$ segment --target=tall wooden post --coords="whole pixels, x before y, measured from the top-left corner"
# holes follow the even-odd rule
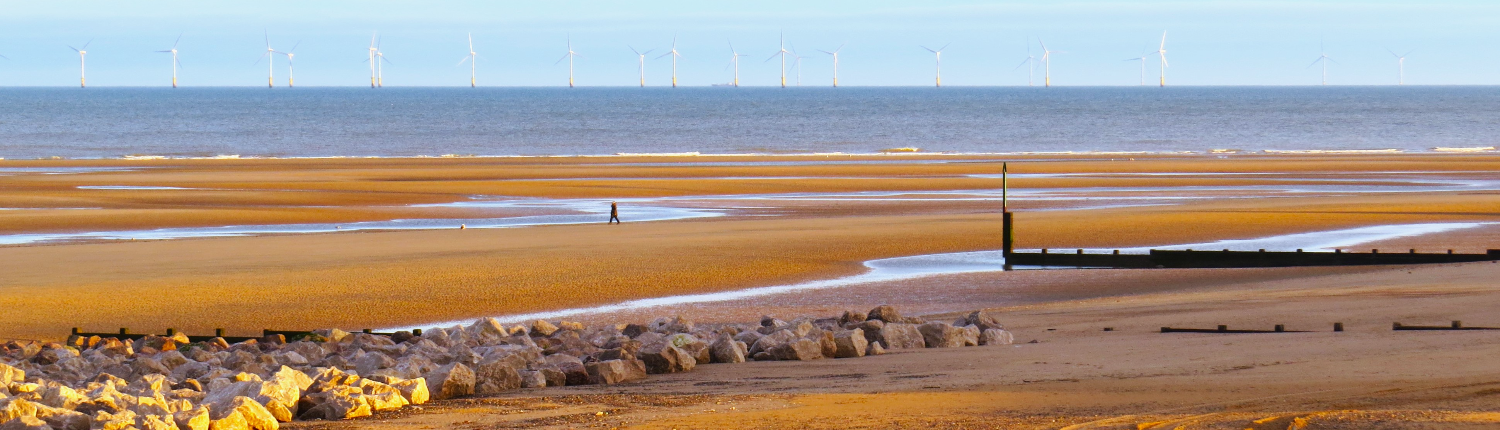
[[[1002,255],[1005,260],[1003,270],[1012,270],[1010,259],[1013,249],[1013,214],[1008,211],[1008,163],[1002,163]]]

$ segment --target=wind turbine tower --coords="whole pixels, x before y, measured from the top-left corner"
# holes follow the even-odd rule
[[[1398,61],[1398,85],[1404,85],[1404,59],[1413,51],[1408,51],[1407,53],[1399,55],[1395,54],[1392,50],[1387,49]]]
[[[677,61],[681,56],[675,47],[676,41],[676,37],[674,37],[671,50],[667,53],[657,57],[658,59],[669,56],[672,57],[672,78],[671,82],[673,88],[676,88],[678,83],[677,76]]]
[[[640,52],[631,46],[627,45],[638,57],[639,79],[639,87],[645,87],[644,68],[644,60],[647,54],[648,54],[654,50],[649,50],[644,52]]]
[[[164,53],[170,53],[172,56],[172,88],[178,88],[178,81],[177,70],[180,65],[178,58],[178,49],[177,51],[178,41],[180,43],[181,33],[170,50],[161,50],[155,52]]]
[[[270,46],[269,43],[268,32],[265,36],[266,46],[266,52],[261,57],[262,59],[266,59],[268,63],[268,88],[274,88],[274,55],[279,53]]]
[[[831,52],[827,51],[819,50],[819,51],[832,56],[833,64],[833,87],[838,87],[838,54],[841,50],[844,45],[841,44],[838,48]]]
[[[1144,55],[1141,57],[1134,58],[1123,60],[1127,62],[1132,61],[1140,61],[1140,81],[1139,85],[1142,86],[1146,85],[1145,82],[1145,64],[1148,57]]]
[[[472,33],[468,33],[469,50],[468,55],[461,60],[457,65],[461,65],[466,61],[470,62],[471,66],[471,88],[476,88],[476,77],[477,67],[475,63],[477,62],[477,53],[473,50]]]
[[[1034,86],[1034,66],[1036,59],[1031,53],[1029,43],[1029,37],[1026,43],[1027,57],[1022,63],[1018,65],[1017,70],[1021,67],[1028,67],[1028,86]],[[1144,68],[1143,64],[1142,68]]]
[[[731,85],[735,87],[739,87],[739,59],[742,55],[736,51],[731,42],[730,46],[732,54],[731,59],[731,65],[734,70],[733,78]]]
[[[370,71],[370,87],[375,89],[377,85],[376,62],[376,54],[377,50],[376,43],[378,33],[372,33],[372,37],[371,42],[368,48],[368,56],[367,63],[369,63]]]
[[[567,42],[568,51],[561,59],[554,63],[554,65],[558,64],[565,60],[569,61],[569,77],[568,82],[569,88],[574,88],[575,84],[574,77],[574,57],[579,56],[571,47],[571,39],[569,38]]]
[[[791,55],[794,57],[794,61],[792,69],[794,70],[796,75],[795,86],[800,87],[801,85],[801,72],[800,63],[803,58],[795,52],[795,47],[793,46],[790,51]]]
[[[300,41],[294,44],[292,49],[286,52],[282,52],[281,54],[287,57],[288,63],[288,88],[294,87],[294,65],[295,49],[300,45]]]
[[[935,54],[936,74],[936,87],[941,87],[941,54],[944,49],[949,45],[945,44],[944,46],[936,50],[922,46],[922,48],[931,52]]]
[[[1321,85],[1327,86],[1327,69],[1328,63],[1332,61],[1331,57],[1327,56],[1325,51],[1320,46],[1320,55],[1313,63],[1308,66],[1309,68],[1322,62],[1322,80]]]
[[[390,63],[384,56],[383,52],[380,48],[380,43],[377,39],[374,55],[377,60],[376,69],[376,87],[383,88],[383,64]]]
[[[776,59],[778,56],[781,57],[780,65],[781,69],[780,82],[782,89],[787,86],[785,57],[789,53],[785,47],[784,32],[781,37],[781,46],[779,51],[766,60],[768,62],[772,59]]]
[[[1160,86],[1165,88],[1165,69],[1168,67],[1168,63],[1165,57],[1166,52],[1165,47],[1166,32],[1164,30],[1159,49],[1156,53],[1157,53],[1160,59],[1160,65],[1161,69],[1160,76]]]
[[[80,55],[80,88],[86,88],[86,65],[85,58],[87,53],[86,48],[92,42],[90,41],[84,44],[81,48],[74,48],[70,44],[68,48],[72,49]]]
[[[1053,52],[1046,47],[1044,41],[1039,40],[1039,44],[1043,51],[1043,55],[1040,60],[1044,66],[1044,87],[1050,87],[1050,56]]]

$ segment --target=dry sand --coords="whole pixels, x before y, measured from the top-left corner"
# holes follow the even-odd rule
[[[1024,345],[916,351],[855,360],[710,366],[629,386],[548,389],[499,398],[439,402],[421,414],[326,425],[341,428],[464,428],[642,426],[649,428],[798,427],[935,428],[1287,428],[1301,418],[1328,428],[1496,428],[1500,370],[1492,361],[1500,346],[1493,332],[1393,333],[1390,322],[1499,324],[1492,311],[1500,302],[1494,283],[1500,264],[1450,266],[1217,270],[1090,270],[950,275],[579,319],[609,321],[680,312],[703,321],[743,320],[764,313],[787,315],[827,314],[888,302],[925,315],[984,307],[1000,309]],[[70,328],[205,332],[220,326],[240,335],[275,329],[390,327],[613,303],[631,299],[784,284],[860,273],[867,259],[999,248],[999,224],[993,200],[939,200],[771,201],[715,219],[484,230],[398,231],[0,247],[0,337],[55,339]],[[476,195],[563,198],[608,198],[789,193],[995,189],[1000,168],[1001,157],[888,156],[880,157],[794,157],[0,161],[0,207],[54,209],[0,211],[0,234],[306,222],[345,222],[413,217],[469,218],[516,214],[408,205],[462,201]],[[1130,204],[1119,191],[1094,188],[1215,186],[1215,190],[1150,191],[1197,197],[1171,205],[1069,210],[1057,202],[1020,201],[1018,246],[1057,248],[1165,245],[1395,223],[1500,220],[1500,193],[1492,191],[1283,193],[1231,186],[1342,185],[1351,177],[1401,187],[1420,177],[1496,180],[1500,156],[1228,156],[1009,156],[1017,190],[1050,188],[1097,197],[1104,204]],[[1479,251],[1497,246],[1500,228],[1489,228],[1366,244],[1360,248]],[[1159,325],[1266,327],[1278,323],[1326,332],[1276,335],[1164,335],[1153,332]],[[127,167],[139,170],[57,175],[13,174],[5,167]],[[101,190],[77,186],[193,187],[188,190]],[[880,163],[800,165],[815,159]],[[1349,333],[1326,333],[1334,321],[1346,322]]]
[[[1492,358],[1500,352],[1500,332],[1393,332],[1390,323],[1439,324],[1458,318],[1470,325],[1500,325],[1493,309],[1500,304],[1500,290],[1494,287],[1500,264],[1475,264],[1379,268],[1353,273],[1246,282],[1205,273],[1183,273],[1179,277],[1198,279],[1197,285],[1164,292],[996,308],[1018,339],[1017,345],[907,351],[859,359],[707,365],[687,374],[657,375],[642,383],[609,387],[569,387],[528,390],[501,397],[437,402],[418,414],[325,425],[301,424],[293,428],[376,429],[417,428],[797,428],[1210,429],[1475,429],[1500,427],[1500,369]],[[1268,329],[1276,323],[1311,333],[1253,334],[1160,334],[1160,326],[1211,327],[1217,324]],[[834,301],[859,301],[853,289],[832,294]],[[1150,270],[1121,270],[1116,277],[1154,276]],[[1333,322],[1344,322],[1346,332],[1331,332]]]

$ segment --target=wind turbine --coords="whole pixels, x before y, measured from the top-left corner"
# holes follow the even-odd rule
[[[178,58],[178,52],[177,47],[181,37],[181,33],[170,50],[166,50],[154,51],[161,53],[170,53],[172,56],[172,87],[177,89],[178,85],[177,69],[180,65]]]
[[[553,65],[560,64],[563,60],[569,61],[569,77],[568,84],[571,89],[575,86],[574,75],[574,57],[579,56],[571,47],[571,40],[569,36],[567,44],[568,50],[566,54]]]
[[[936,69],[936,87],[941,87],[941,54],[944,49],[949,45],[945,44],[941,48],[934,50],[925,46],[921,46],[922,48],[931,52],[935,54]]]
[[[1044,41],[1039,39],[1039,43],[1043,51],[1043,55],[1040,60],[1044,66],[1044,87],[1050,87],[1050,63],[1052,51],[1049,50],[1045,45]]]
[[[288,88],[294,87],[294,51],[299,46],[301,41],[296,42],[292,49],[286,52],[279,52],[283,55],[287,57],[288,63]]]
[[[1327,86],[1327,66],[1329,62],[1334,61],[1327,55],[1320,44],[1320,56],[1312,63],[1307,67],[1310,68],[1322,62],[1322,85]]]
[[[1394,52],[1387,48],[1387,51],[1393,55],[1398,61],[1398,85],[1404,85],[1404,61],[1406,57],[1413,51],[1408,51],[1407,53],[1399,55],[1395,54]]]
[[[1022,66],[1028,67],[1028,86],[1034,86],[1034,66],[1036,59],[1031,53],[1029,43],[1029,37],[1026,43],[1027,55],[1026,59],[1022,63],[1018,65],[1017,70]]]
[[[472,33],[468,33],[469,50],[468,55],[461,60],[457,65],[461,65],[466,61],[470,62],[471,66],[471,88],[476,87],[476,77],[477,67],[475,63],[477,62],[477,53],[473,50]]]
[[[729,43],[732,54],[730,64],[734,69],[733,79],[731,85],[735,87],[739,87],[739,59],[742,55],[736,51],[731,42]]]
[[[779,51],[771,56],[766,62],[781,56],[781,87],[786,88],[786,71],[785,56],[789,53],[785,47],[784,32],[781,37],[781,46]]]
[[[378,33],[372,33],[372,39],[367,51],[368,58],[366,62],[369,63],[370,71],[370,87],[375,89],[377,85],[376,66],[376,54],[377,50],[376,43]]]
[[[838,87],[838,54],[841,50],[844,45],[842,43],[838,48],[831,52],[827,51],[819,50],[819,51],[832,56],[833,62],[833,87]]]
[[[266,52],[257,60],[257,64],[261,58],[268,61],[268,88],[274,88],[274,69],[273,65],[274,61],[274,55],[279,53],[270,46],[269,42],[268,31],[265,36],[266,46]]]
[[[85,43],[82,48],[74,48],[70,44],[68,48],[72,49],[80,55],[80,88],[86,88],[86,77],[85,58],[87,53],[86,48],[91,42],[91,40]]]
[[[790,52],[794,59],[793,67],[792,67],[796,74],[795,86],[800,87],[801,85],[800,79],[801,77],[800,61],[804,58],[797,54],[793,45]]]
[[[377,39],[375,47],[374,55],[377,60],[376,69],[376,87],[383,88],[383,64],[392,63],[387,59],[385,58],[383,52],[380,48],[380,41]]]
[[[1137,58],[1132,58],[1123,60],[1127,62],[1132,61],[1140,61],[1140,81],[1139,85],[1143,86],[1147,84],[1145,84],[1145,61],[1149,58],[1147,54]]]
[[[663,58],[668,56],[672,57],[672,87],[677,88],[677,61],[681,56],[675,47],[676,41],[676,37],[674,37],[671,50],[661,56],[657,57],[657,59]]]
[[[1164,30],[1162,37],[1160,46],[1157,52],[1156,52],[1160,58],[1160,65],[1161,69],[1160,76],[1160,86],[1165,87],[1165,69],[1169,66],[1166,58],[1165,57],[1166,52],[1165,47],[1166,32]]]
[[[655,50],[648,50],[644,52],[640,52],[631,46],[627,45],[638,57],[639,77],[639,84],[641,88],[645,87],[644,68],[644,60],[647,54]]]

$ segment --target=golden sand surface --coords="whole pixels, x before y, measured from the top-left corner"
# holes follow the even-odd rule
[[[1491,358],[1500,351],[1500,331],[1392,332],[1391,322],[1438,325],[1457,319],[1471,326],[1499,326],[1500,290],[1494,286],[1500,263],[1366,268],[1334,274],[1298,273],[1255,275],[1263,269],[1241,269],[1242,276],[1225,276],[1218,270],[1176,271],[1179,286],[1142,293],[991,308],[1018,340],[1015,345],[913,350],[853,359],[704,365],[689,373],[655,375],[643,382],[609,387],[566,387],[524,390],[495,397],[435,402],[416,414],[328,424],[293,423],[290,428],[367,429],[426,428],[670,428],[829,429],[839,428],[1042,429],[1486,429],[1500,426],[1500,371]],[[1159,326],[1211,328],[1216,325],[1266,329],[1277,323],[1306,333],[1252,334],[1161,334]],[[1153,270],[1117,270],[1113,282],[1137,286],[1162,280]],[[834,301],[853,300],[864,291],[829,291]],[[1330,331],[1334,322],[1344,322],[1345,332]],[[957,314],[928,315],[929,319],[956,318]],[[1055,271],[1036,276],[1069,276]],[[1010,273],[985,275],[999,280]]]
[[[369,328],[416,325],[489,316],[607,304],[633,299],[791,283],[860,273],[866,260],[919,254],[997,249],[1000,227],[993,201],[896,202],[868,201],[765,203],[773,207],[718,218],[611,225],[567,225],[506,229],[398,231],[63,244],[0,247],[0,337],[58,338],[70,327],[109,332],[121,326],[144,332],[175,328],[193,333],[219,328],[246,335],[262,329]],[[389,159],[0,161],[0,175],[9,167],[127,167],[139,170],[50,175],[16,174],[0,177],[0,196],[8,207],[99,207],[94,210],[0,211],[0,232],[72,231],[430,217],[498,216],[494,213],[406,205],[462,201],[474,195],[613,198],[628,196],[726,195],[759,193],[993,189],[1000,180],[964,176],[999,173],[999,157],[843,157],[841,161],[876,160],[882,164],[752,165],[724,166],[718,162],[808,162],[811,157]],[[1344,193],[1246,198],[1235,190],[1231,199],[1206,195],[1180,204],[1076,210],[1024,211],[1036,203],[1018,203],[1018,247],[1072,248],[1165,245],[1393,223],[1444,221],[1491,221],[1500,216],[1500,195],[1494,192]],[[1451,176],[1485,178],[1500,165],[1500,156],[1431,156],[1185,157],[1009,157],[1013,173],[1205,173],[1185,176],[1037,176],[1012,179],[1014,189],[1052,188],[1091,193],[1090,187],[1317,184],[1330,177],[1366,177],[1395,184],[1405,180],[1385,172],[1436,172]],[[77,186],[193,187],[188,190],[97,190]],[[1459,237],[1444,247],[1473,251],[1488,244]],[[1296,174],[1285,178],[1211,175],[1215,172]]]

